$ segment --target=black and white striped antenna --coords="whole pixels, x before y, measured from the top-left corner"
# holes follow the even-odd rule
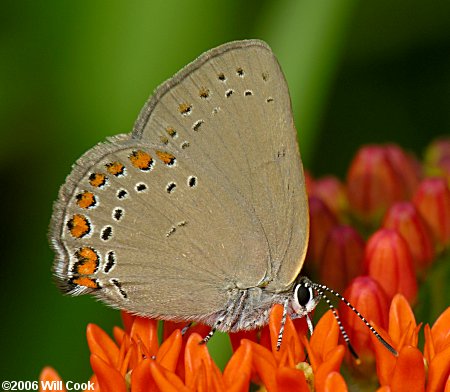
[[[358,311],[347,299],[337,292],[333,290],[325,285],[317,283],[311,282],[310,283],[312,286],[325,301],[331,310],[338,323],[339,328],[349,350],[353,357],[359,362],[359,357],[354,349],[351,344],[348,335],[345,330],[335,308],[329,299],[325,294],[325,290],[326,291],[334,295],[348,306],[364,323],[375,336],[393,355],[398,356],[398,352],[376,331],[373,327]]]

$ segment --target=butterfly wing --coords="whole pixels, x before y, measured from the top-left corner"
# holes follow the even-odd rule
[[[132,134],[117,136],[87,152],[77,163],[61,190],[54,209],[50,237],[56,251],[55,274],[63,290],[75,294],[91,292],[112,305],[142,315],[172,319],[200,319],[225,308],[231,289],[253,287],[267,282],[275,290],[281,290],[291,283],[301,268],[307,239],[304,184],[286,85],[278,65],[269,48],[259,41],[243,41],[226,45],[206,53],[159,88],[143,110]]]

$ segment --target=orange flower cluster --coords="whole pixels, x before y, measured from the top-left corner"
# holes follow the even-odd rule
[[[126,330],[116,327],[113,340],[98,326],[90,324],[87,329],[87,338],[91,353],[91,365],[95,374],[91,379],[97,392],[125,392],[131,388],[133,392],[156,391],[166,392],[223,391],[248,392],[251,382],[263,385],[268,392],[291,391],[343,392],[349,390],[340,370],[346,347],[338,343],[340,334],[337,322],[330,310],[319,321],[309,341],[306,337],[303,323],[287,318],[281,349],[277,351],[276,346],[283,310],[281,305],[275,305],[271,312],[269,325],[259,333],[249,332],[234,334],[233,339],[235,350],[223,372],[219,370],[210,356],[206,345],[200,343],[203,337],[198,332],[204,330],[204,326],[193,327],[185,336],[181,335],[181,326],[168,322],[168,332],[172,331],[162,344],[158,344],[156,321],[124,314]],[[409,304],[403,296],[397,295],[391,303],[388,333],[376,325],[382,336],[400,353],[396,359],[372,334],[377,360],[377,373],[381,387],[377,392],[402,391],[425,391],[426,374],[428,369],[426,392],[450,390],[450,307],[445,311],[431,328],[427,325],[425,329],[425,347],[423,356],[417,347],[419,329]],[[49,381],[60,381],[59,375],[51,368],[44,368],[39,379]]]
[[[126,331],[116,327],[114,331],[115,342],[101,328],[92,324],[87,327],[87,338],[91,354],[91,364],[95,374],[91,379],[95,386],[97,392],[125,392],[131,387],[132,392],[149,391],[219,391],[248,391],[252,380],[256,383],[264,385],[267,391],[309,391],[313,385],[318,392],[347,391],[346,384],[339,371],[345,352],[344,346],[338,344],[339,332],[338,324],[330,311],[322,317],[309,342],[305,337],[301,323],[287,319],[281,349],[277,351],[276,346],[283,310],[281,305],[275,305],[271,313],[269,325],[262,330],[260,340],[255,332],[234,333],[233,340],[238,345],[222,374],[210,356],[206,345],[200,343],[203,337],[197,331],[204,329],[204,326],[192,327],[183,337],[181,333],[181,324],[168,323],[167,333],[172,331],[162,344],[158,344],[156,320],[134,317],[124,314]],[[41,374],[41,380],[60,381],[59,375],[51,368],[45,368]],[[305,348],[310,362],[305,362]]]

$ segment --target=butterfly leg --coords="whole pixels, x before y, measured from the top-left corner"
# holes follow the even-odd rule
[[[229,303],[225,312],[220,315],[215,322],[210,332],[204,337],[200,343],[203,344],[208,342],[214,334],[217,329],[223,324],[225,325],[220,330],[226,331],[230,331],[235,324],[239,319],[240,312],[241,312],[244,306],[245,301],[247,297],[247,290],[239,291],[238,298],[234,297]]]
[[[186,326],[182,328],[181,333],[182,336],[184,336],[188,330],[193,324],[193,322],[189,322]]]
[[[290,301],[286,300],[283,307],[283,312],[281,322],[281,324],[277,340],[277,345],[276,347],[278,352],[280,349],[282,340],[285,326],[287,316],[288,302]]]
[[[226,314],[217,319],[217,320],[214,325],[210,331],[200,342],[200,344],[206,344],[212,337],[216,331],[218,327],[222,324],[226,317]]]

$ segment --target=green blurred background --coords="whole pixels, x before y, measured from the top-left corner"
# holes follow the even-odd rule
[[[51,270],[53,255],[48,246],[46,236],[53,201],[73,162],[86,150],[109,135],[130,131],[137,114],[153,89],[205,50],[230,40],[259,37],[271,45],[285,71],[291,91],[302,152],[306,167],[315,175],[333,173],[342,177],[356,149],[363,143],[393,141],[420,155],[425,145],[437,135],[450,132],[450,1],[411,1],[406,2],[337,0],[227,1],[55,1],[43,1],[2,2],[0,50],[0,110],[1,138],[0,149],[2,222],[1,261],[2,321],[1,325],[2,379],[35,380],[43,366],[52,364],[66,380],[85,381],[91,374],[85,334],[86,323],[95,322],[111,333],[112,325],[120,325],[120,314],[88,297],[73,298],[63,297],[52,283]],[[213,338],[212,347],[218,352],[221,338]]]

